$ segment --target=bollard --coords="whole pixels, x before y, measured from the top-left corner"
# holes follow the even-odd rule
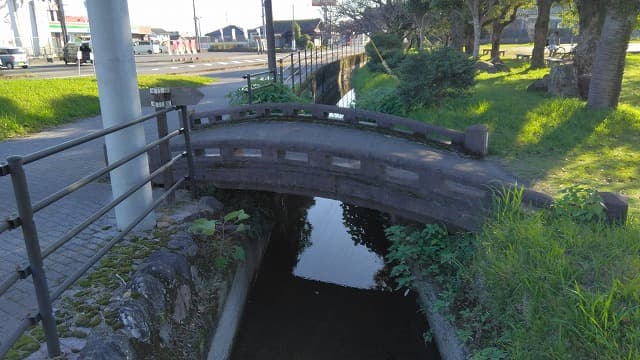
[[[465,129],[464,136],[464,142],[463,146],[465,150],[471,154],[482,157],[488,156],[488,141],[489,135],[487,126],[480,124],[469,127]]]

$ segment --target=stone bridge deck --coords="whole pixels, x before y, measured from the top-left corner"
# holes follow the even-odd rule
[[[196,178],[222,188],[259,190],[327,197],[388,212],[419,221],[439,221],[456,228],[476,230],[490,201],[491,189],[515,182],[514,178],[493,162],[477,159],[444,149],[438,149],[408,140],[380,133],[352,128],[338,127],[326,124],[277,121],[231,123],[194,132],[192,138],[196,162]]]

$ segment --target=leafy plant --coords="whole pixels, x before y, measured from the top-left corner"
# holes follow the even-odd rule
[[[405,106],[402,100],[394,88],[379,88],[364,93],[357,98],[355,104],[355,108],[366,110],[379,112],[401,116],[405,115]]]
[[[227,214],[220,220],[212,220],[201,218],[194,220],[191,226],[191,232],[196,235],[210,241],[214,245],[216,254],[214,258],[215,267],[222,270],[232,263],[245,261],[246,254],[243,248],[238,244],[233,243],[231,235],[245,231],[246,227],[242,222],[250,217],[244,210],[240,209]]]
[[[422,51],[407,55],[400,65],[397,72],[400,82],[398,89],[400,96],[409,107],[422,106],[436,104],[443,98],[458,95],[473,85],[475,81],[475,63],[460,51],[447,47],[443,47],[432,50]]]
[[[291,88],[288,84],[284,84],[267,79],[252,79],[252,89],[253,87],[252,101],[254,104],[259,103],[276,103],[299,102],[308,102],[303,98],[295,95]],[[226,97],[230,99],[230,104],[235,105],[249,104],[247,89],[248,89],[246,85],[226,95]]]
[[[602,205],[600,197],[596,189],[580,185],[573,185],[560,190],[561,197],[556,200],[553,205],[553,214],[556,216],[567,217],[579,222],[604,220],[605,216],[604,209]]]

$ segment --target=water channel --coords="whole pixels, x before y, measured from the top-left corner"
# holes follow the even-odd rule
[[[425,317],[420,313],[415,294],[392,290],[393,284],[383,258],[387,246],[383,230],[389,219],[379,212],[345,204],[330,199],[299,197],[286,197],[282,205],[286,220],[279,222],[274,230],[257,279],[249,295],[231,358],[235,360],[268,359],[290,360],[297,359],[368,359],[372,360],[411,359],[440,359],[435,345],[425,344],[422,337],[427,328]]]

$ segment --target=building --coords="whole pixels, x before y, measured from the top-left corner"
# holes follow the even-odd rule
[[[245,33],[245,29],[234,25],[229,25],[221,29],[205,34],[212,42],[246,42],[248,39]]]

